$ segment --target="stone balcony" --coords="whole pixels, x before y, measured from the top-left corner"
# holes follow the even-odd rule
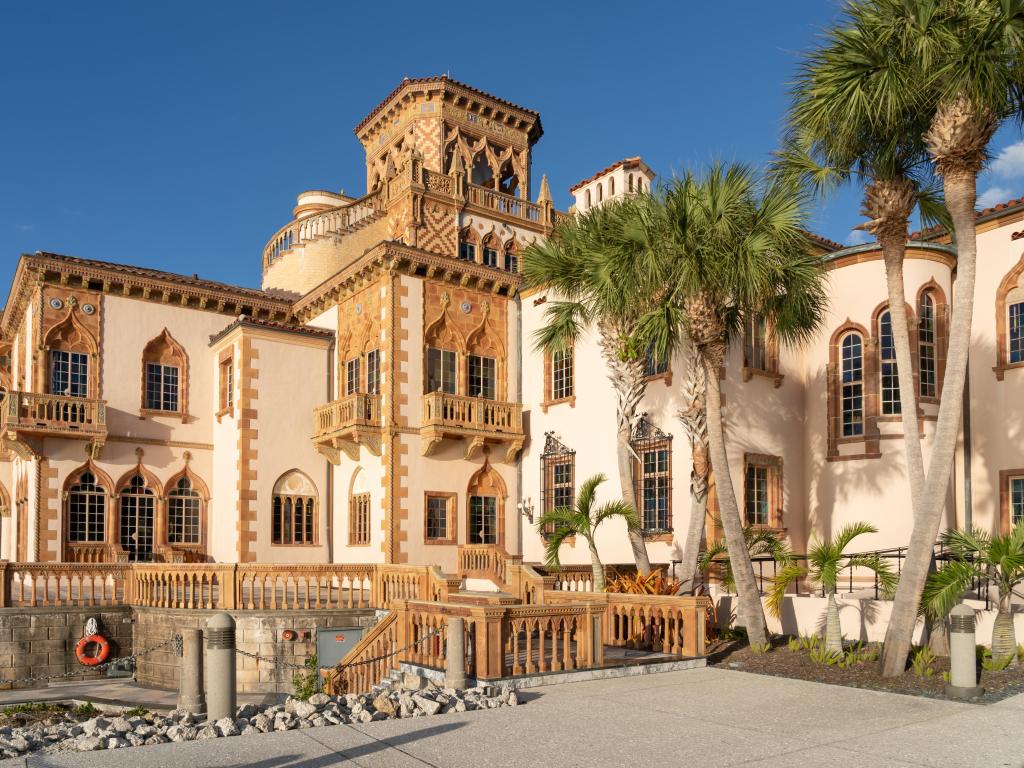
[[[524,443],[522,404],[455,395],[441,392],[425,394],[422,399],[422,452],[425,457],[433,454],[445,439],[465,440],[466,444],[465,455],[467,459],[474,457],[485,444],[496,444],[505,446],[505,461],[512,462]]]
[[[97,457],[107,437],[106,412],[106,402],[102,400],[27,392],[11,391],[3,401],[0,410],[0,434],[4,443],[20,456],[28,458],[37,454],[30,442],[31,438],[60,437],[85,440],[91,442],[90,453]]]
[[[381,395],[351,394],[315,409],[315,431],[312,439],[316,450],[325,456],[335,465],[339,464],[341,451],[353,461],[359,460],[359,446],[364,445],[375,455],[380,456],[381,412]]]

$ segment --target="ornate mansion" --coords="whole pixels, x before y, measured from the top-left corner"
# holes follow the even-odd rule
[[[146,268],[46,253],[21,256],[0,325],[0,515],[0,558],[14,561],[102,561],[435,564],[457,573],[459,550],[474,546],[542,561],[544,542],[533,523],[546,508],[571,503],[580,480],[601,471],[612,478],[601,491],[616,497],[615,401],[596,342],[587,337],[570,352],[548,357],[533,347],[549,295],[521,290],[521,254],[566,215],[555,210],[546,178],[534,179],[530,152],[543,133],[538,113],[441,76],[403,82],[354,128],[366,157],[366,195],[355,198],[320,190],[301,193],[291,219],[271,237],[262,254],[262,289],[254,290]],[[911,521],[882,255],[875,244],[847,248],[812,236],[829,269],[832,298],[825,331],[802,349],[777,348],[755,329],[732,348],[723,384],[733,481],[750,523],[778,529],[802,552],[811,538],[858,519],[880,528],[865,549],[906,545]],[[947,504],[947,523],[1004,530],[1024,512],[1024,200],[980,212],[975,331],[961,442]],[[669,563],[680,556],[689,513],[690,446],[678,422],[683,360],[651,361],[644,407],[635,429],[634,483],[652,562]],[[956,254],[943,232],[930,232],[911,242],[905,263],[922,431],[930,438],[942,388],[948,306],[955,283]],[[637,157],[608,166],[571,189],[578,211],[651,187],[655,174]],[[632,560],[622,523],[609,522],[598,535],[602,558],[610,564]],[[566,544],[563,562],[589,563],[585,541]]]

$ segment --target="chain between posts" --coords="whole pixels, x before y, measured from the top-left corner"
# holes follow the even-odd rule
[[[127,656],[114,658],[100,664],[70,671],[57,675],[48,675],[34,676],[4,681],[2,683],[12,688],[17,684],[55,681],[79,676],[87,672],[105,670],[115,665],[130,661],[134,667],[137,659],[159,650],[170,647],[177,657],[182,655],[182,637],[178,633],[160,643]]]

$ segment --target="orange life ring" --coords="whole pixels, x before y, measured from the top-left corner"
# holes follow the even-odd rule
[[[89,666],[96,666],[106,661],[109,656],[110,652],[109,642],[102,635],[94,634],[82,638],[78,642],[75,648],[75,654],[77,659],[82,665]],[[86,655],[85,650],[90,644],[94,644],[98,645],[98,653],[94,656]]]

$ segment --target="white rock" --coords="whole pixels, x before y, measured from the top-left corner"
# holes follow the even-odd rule
[[[426,696],[417,694],[412,697],[413,701],[421,711],[428,715],[433,715],[437,713],[441,706],[438,702],[434,701]]]
[[[82,739],[81,739],[76,742],[78,751],[95,751],[104,748],[104,744],[98,737],[92,736],[88,736]]]
[[[238,735],[240,732],[232,718],[223,718],[215,722],[214,726],[219,735],[225,737]]]

